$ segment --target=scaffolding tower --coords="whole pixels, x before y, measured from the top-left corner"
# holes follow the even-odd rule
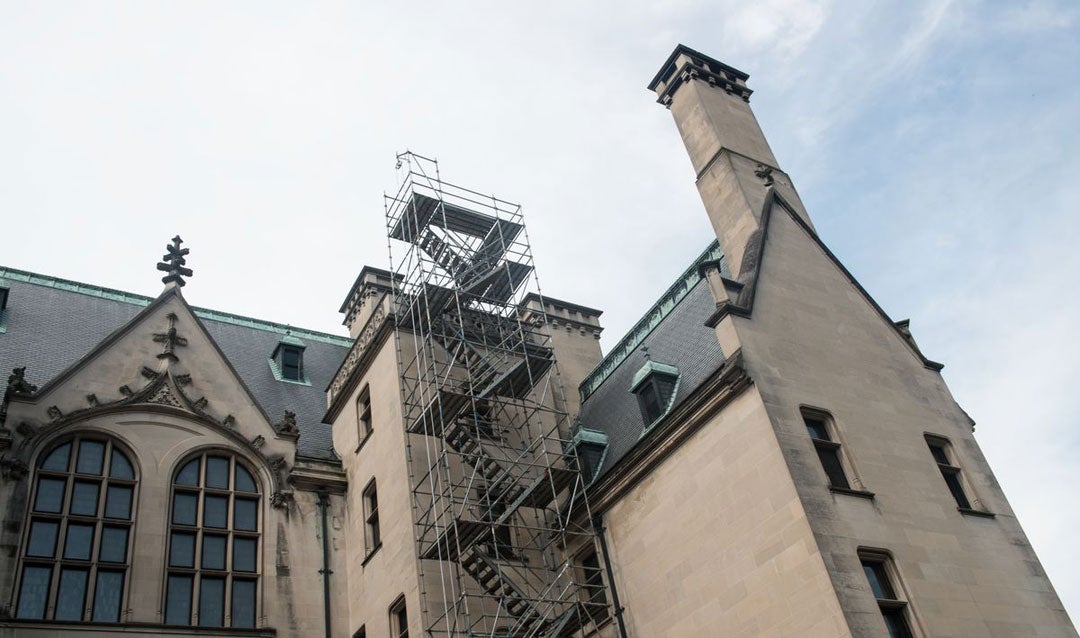
[[[608,614],[602,578],[574,560],[573,551],[593,546],[595,534],[573,448],[552,349],[520,207],[443,181],[436,161],[407,151],[397,158],[402,183],[395,194],[384,197],[394,288],[398,358],[420,573],[420,595],[426,635],[461,637],[498,636],[566,638]],[[525,306],[531,292],[541,303]]]

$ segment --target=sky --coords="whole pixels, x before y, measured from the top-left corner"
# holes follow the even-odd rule
[[[192,304],[344,335],[337,309],[362,265],[388,266],[382,196],[396,187],[395,154],[406,149],[438,158],[444,178],[522,204],[543,293],[603,310],[604,348],[611,347],[712,238],[689,163],[669,114],[644,87],[676,44],[681,42],[751,74],[752,105],[782,168],[792,177],[823,239],[894,319],[907,318],[924,354],[947,365],[943,373],[960,405],[977,421],[976,436],[1071,617],[1080,619],[1080,509],[1071,488],[1080,483],[1080,339],[1080,178],[1080,6],[1074,2],[992,2],[932,0],[874,3],[813,0],[458,2],[0,2],[0,261],[2,265],[149,295],[162,290],[155,265],[173,234],[184,237],[195,273],[184,293]]]

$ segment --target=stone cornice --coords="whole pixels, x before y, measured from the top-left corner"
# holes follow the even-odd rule
[[[368,365],[380,349],[382,344],[392,332],[396,322],[393,313],[387,311],[387,303],[391,300],[388,295],[381,304],[376,308],[359,334],[327,389],[329,403],[327,412],[323,419],[324,423],[332,423],[340,411],[344,403],[344,398],[350,395],[360,374]]]

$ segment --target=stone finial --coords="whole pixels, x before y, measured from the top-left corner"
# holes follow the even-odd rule
[[[295,413],[290,411],[285,411],[282,419],[273,425],[274,430],[278,436],[287,437],[299,437],[299,432]]]
[[[162,262],[157,263],[157,269],[166,272],[166,276],[161,281],[167,285],[172,284],[181,287],[187,284],[182,277],[191,277],[194,271],[185,267],[186,261],[185,256],[189,253],[189,249],[180,247],[182,240],[178,234],[172,239],[172,243],[166,246],[166,253],[162,258]]]
[[[10,395],[20,394],[21,395],[30,395],[37,391],[37,386],[27,382],[25,378],[26,366],[19,368],[14,368],[9,376],[5,394]]]

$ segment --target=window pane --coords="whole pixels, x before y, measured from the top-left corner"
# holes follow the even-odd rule
[[[255,581],[236,579],[232,585],[231,618],[233,627],[244,627],[251,628],[255,626]]]
[[[225,570],[226,544],[227,539],[225,536],[209,535],[203,536],[201,565],[203,569]]]
[[[199,481],[200,458],[196,458],[189,462],[178,472],[175,483],[180,485],[199,486]]]
[[[83,569],[65,569],[61,570],[54,617],[58,620],[82,620],[87,585],[88,571]]]
[[[99,571],[97,575],[93,607],[92,620],[98,622],[120,622],[120,605],[124,576],[123,572]]]
[[[219,627],[223,625],[224,615],[224,579],[203,577],[200,582],[199,609],[199,626],[214,626]]]
[[[210,495],[204,495],[203,525],[207,527],[225,528],[227,525],[227,513],[228,497],[224,496]]]
[[[644,419],[646,425],[650,424],[660,416],[662,411],[658,394],[653,382],[647,382],[638,392],[639,400]]]
[[[256,492],[257,490],[254,479],[251,474],[238,463],[235,465],[235,485],[234,489],[238,491],[251,492]]]
[[[34,618],[39,619],[44,617],[52,571],[51,567],[46,567],[29,565],[24,568],[21,584],[19,599],[16,615],[19,618]]]
[[[211,456],[206,458],[206,472],[205,483],[206,487],[221,489],[229,489],[229,458]]]
[[[60,513],[63,505],[64,490],[66,485],[66,481],[62,479],[46,478],[43,477],[38,480],[37,492],[34,507],[35,511],[43,512]]]
[[[819,446],[817,451],[823,467],[832,486],[848,489],[850,486],[846,477],[839,455],[839,449]]]
[[[176,492],[173,497],[173,523],[180,525],[188,525],[192,526],[196,525],[197,509],[197,503],[198,499],[197,495],[188,493]]]
[[[103,466],[105,443],[96,441],[83,440],[79,442],[79,448],[76,466],[76,472],[86,474],[102,475]]]
[[[90,560],[93,545],[94,529],[94,524],[84,524],[68,523],[63,555],[65,559],[82,560]]]
[[[970,509],[970,503],[967,497],[960,482],[959,473],[942,468],[941,471],[943,477],[958,506],[965,509]]]
[[[863,563],[864,572],[868,580],[875,597],[880,600],[891,600],[895,599],[894,593],[884,568],[884,564],[879,562]]]
[[[234,537],[233,546],[233,556],[232,569],[235,571],[252,572],[256,571],[256,542],[255,538]]]
[[[195,538],[195,534],[174,532],[171,535],[170,555],[169,562],[170,566],[183,567],[194,567],[194,558]]]
[[[940,464],[951,465],[946,453],[942,446],[933,442],[929,442],[930,451],[935,460]]]
[[[133,488],[131,486],[119,485],[110,485],[107,490],[105,513],[106,518],[129,520],[131,516],[131,505]]]
[[[257,500],[253,499],[239,498],[234,498],[234,529],[240,530],[253,531],[257,530]]]
[[[831,439],[828,433],[828,430],[823,420],[811,418],[804,418],[807,429],[811,437],[819,440],[830,441]]]
[[[911,634],[904,616],[902,609],[881,610],[890,638],[911,638]]]
[[[134,479],[134,471],[130,462],[126,456],[114,447],[112,451],[109,475],[114,478],[125,479]]]
[[[107,526],[103,528],[102,537],[99,550],[99,561],[106,562],[122,563],[126,562],[128,534],[128,529],[124,527],[111,527]]]
[[[46,521],[36,520],[32,522],[27,545],[26,555],[37,557],[53,557],[55,554],[58,529],[58,523],[51,521]]]
[[[70,507],[70,513],[76,515],[93,516],[97,516],[98,506],[98,497],[100,484],[96,482],[75,481],[72,494],[72,501]]]
[[[165,623],[172,625],[189,625],[191,621],[192,587],[192,577],[187,575],[176,575],[170,574],[168,578]]]
[[[66,472],[68,469],[68,464],[71,446],[71,443],[66,443],[54,449],[45,459],[41,464],[41,468],[47,470]]]

